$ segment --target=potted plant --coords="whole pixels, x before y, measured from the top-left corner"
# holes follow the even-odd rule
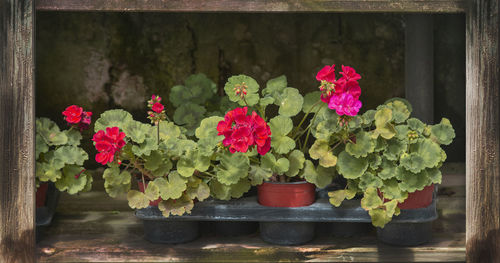
[[[286,77],[282,76],[268,81],[266,87],[260,91],[258,83],[251,77],[239,74],[228,79],[224,90],[230,101],[238,103],[240,107],[227,112],[223,118],[214,116],[204,119],[196,133],[200,144],[209,145],[208,150],[215,149],[212,159],[215,163],[208,171],[214,175],[214,179],[209,182],[212,196],[225,200],[241,197],[253,185],[258,185],[258,200],[261,205],[275,207],[294,207],[311,205],[315,200],[315,186],[323,187],[329,184],[335,174],[334,169],[315,166],[311,160],[306,160],[304,153],[306,148],[311,126],[303,127],[313,112],[323,106],[318,102],[313,102],[311,96],[303,97],[297,89],[288,87]],[[314,232],[314,223],[261,222],[261,235],[265,241],[281,244],[299,244],[312,240]],[[279,113],[270,119],[266,113],[274,111]],[[297,119],[295,127],[292,118],[297,117],[303,111],[302,118]],[[297,231],[282,231],[293,227]]]
[[[75,105],[71,105],[64,110],[62,114],[70,129],[61,131],[57,124],[48,118],[42,117],[36,119],[36,133],[35,137],[36,145],[35,149],[36,167],[36,183],[37,189],[36,194],[37,220],[37,226],[45,226],[50,224],[57,205],[59,195],[59,191],[65,191],[70,194],[75,194],[81,191],[90,191],[92,183],[92,176],[86,173],[83,164],[88,158],[88,154],[79,146],[82,139],[82,131],[88,129],[91,122],[92,113],[84,111],[81,107]]]
[[[180,216],[186,213],[190,213],[196,201],[201,201],[209,197],[209,188],[206,182],[210,176],[204,173],[210,165],[209,157],[203,152],[196,142],[187,138],[183,129],[168,120],[164,107],[161,103],[161,97],[153,95],[148,102],[148,117],[153,125],[134,120],[131,114],[121,109],[109,110],[101,114],[100,118],[96,120],[93,140],[98,153],[95,158],[97,162],[107,166],[103,174],[105,190],[111,197],[115,197],[119,194],[126,193],[129,206],[134,209],[138,209],[136,215],[144,221],[145,238],[151,242],[162,243],[181,243],[195,239],[198,235],[198,222],[177,219],[166,220],[171,216]],[[132,184],[137,184],[137,188],[132,188]]]
[[[405,99],[396,98],[389,100],[375,110],[368,110],[362,116],[357,115],[358,111],[345,111],[353,107],[339,106],[338,101],[356,106],[359,89],[341,89],[341,80],[322,80],[322,100],[328,103],[328,107],[336,110],[319,113],[313,129],[313,135],[317,138],[310,150],[311,157],[321,160],[326,156],[336,159],[336,169],[347,181],[346,187],[329,193],[331,203],[335,206],[340,206],[343,200],[354,198],[358,193],[362,194],[361,205],[370,215],[374,226],[382,228],[391,221],[392,217],[399,214],[401,209],[415,209],[429,206],[433,200],[434,184],[441,183],[441,173],[439,169],[446,158],[446,153],[439,145],[450,145],[455,135],[453,128],[448,120],[444,118],[437,125],[427,125],[415,118],[410,118],[412,107]],[[343,67],[343,76],[348,80],[359,77]],[[321,149],[322,154],[316,154],[316,149]],[[379,236],[383,232],[379,229]]]

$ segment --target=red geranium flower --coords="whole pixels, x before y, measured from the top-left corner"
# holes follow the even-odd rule
[[[152,109],[153,111],[157,113],[161,113],[163,111],[164,107],[161,103],[157,102],[153,104]]]
[[[252,111],[252,115],[247,115],[248,110],[245,106],[244,108],[237,108],[228,112],[225,116],[224,120],[219,122],[217,127],[218,135],[224,135],[223,145],[229,147],[229,151],[232,153],[237,152],[247,152],[248,149],[256,145],[259,154],[264,155],[270,150],[270,139],[271,131],[267,123],[256,113]]]
[[[326,65],[328,66],[325,66],[317,73],[316,78],[319,81],[335,82],[335,65],[330,66]]]
[[[65,117],[64,118],[68,123],[73,124],[77,124],[81,121],[83,110],[82,108],[77,106],[78,105],[70,105],[72,106],[68,106],[62,113]]]
[[[361,77],[354,69],[354,68],[347,66],[342,65],[342,72],[339,73],[344,76],[340,78],[344,78],[346,80],[353,80],[357,81],[357,80],[361,79]]]
[[[108,127],[105,132],[104,130],[100,130],[94,135],[92,140],[95,142],[95,146],[98,152],[95,158],[97,162],[104,165],[108,163],[113,162],[115,153],[121,150],[122,147],[126,144],[124,140],[125,133],[119,131],[119,127]]]

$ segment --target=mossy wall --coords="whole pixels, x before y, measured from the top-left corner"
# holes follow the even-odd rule
[[[317,89],[316,73],[324,64],[351,65],[362,75],[361,81],[363,109],[370,109],[394,96],[404,97],[404,16],[397,14],[226,14],[96,13],[65,13],[37,12],[36,58],[36,108],[38,116],[47,116],[63,124],[61,112],[67,105],[76,104],[94,112],[96,117],[104,110],[117,107],[129,110],[139,119],[146,120],[145,103],[152,93],[167,97],[172,86],[182,83],[185,78],[193,73],[204,73],[221,87],[232,74],[248,74],[264,85],[268,79],[284,74],[288,77],[289,85],[299,89],[304,93]],[[442,116],[441,112],[450,113],[453,125],[464,120],[463,106],[455,102],[464,100],[464,90],[458,93],[450,85],[460,85],[464,64],[463,60],[450,60],[436,53],[437,67],[436,116]],[[445,35],[442,41],[439,35],[449,31],[436,22],[436,44],[452,42],[451,48],[440,49],[447,55],[460,53],[463,37],[459,35]],[[456,156],[450,153],[450,160],[463,158],[463,148],[458,147],[462,152]],[[173,112],[167,103],[168,113],[171,117]],[[449,65],[458,61],[462,65]],[[452,74],[441,73],[449,71],[451,66]],[[462,132],[458,130],[458,135],[464,137]]]

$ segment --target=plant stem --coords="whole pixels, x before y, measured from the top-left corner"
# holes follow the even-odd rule
[[[303,123],[306,119],[307,117],[312,111],[321,101],[320,99],[319,101],[318,101],[314,104],[311,107],[306,113],[300,122],[294,130],[292,134],[294,134],[295,136],[296,131],[297,133]]]
[[[306,148],[308,140],[311,130],[310,128],[313,126],[309,125],[311,126],[308,126],[306,138],[303,145],[302,146],[302,152],[306,151],[305,150],[305,146]],[[315,114],[311,122],[311,124],[314,123],[315,120],[317,116],[317,114]],[[324,105],[324,104],[320,107],[321,110]]]

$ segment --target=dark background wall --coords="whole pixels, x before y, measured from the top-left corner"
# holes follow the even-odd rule
[[[37,16],[36,57],[36,104],[37,116],[47,116],[63,124],[61,112],[67,105],[76,104],[94,112],[96,117],[104,110],[117,107],[129,110],[138,118],[145,119],[145,102],[152,93],[167,97],[171,87],[182,83],[185,78],[193,73],[204,73],[221,87],[232,74],[246,74],[252,76],[263,86],[268,79],[284,74],[288,77],[289,85],[300,89],[303,94],[317,89],[315,74],[324,64],[351,65],[362,75],[361,85],[364,110],[373,108],[387,99],[396,96],[404,97],[404,15],[394,14],[175,14],[145,13],[134,14],[112,13],[61,13],[39,12]],[[443,116],[449,117],[457,130],[457,138],[448,151],[450,161],[464,161],[465,145],[464,125],[465,107],[465,56],[464,17],[457,15],[435,16],[435,117],[437,121]],[[171,106],[167,105],[168,113],[172,114]]]

